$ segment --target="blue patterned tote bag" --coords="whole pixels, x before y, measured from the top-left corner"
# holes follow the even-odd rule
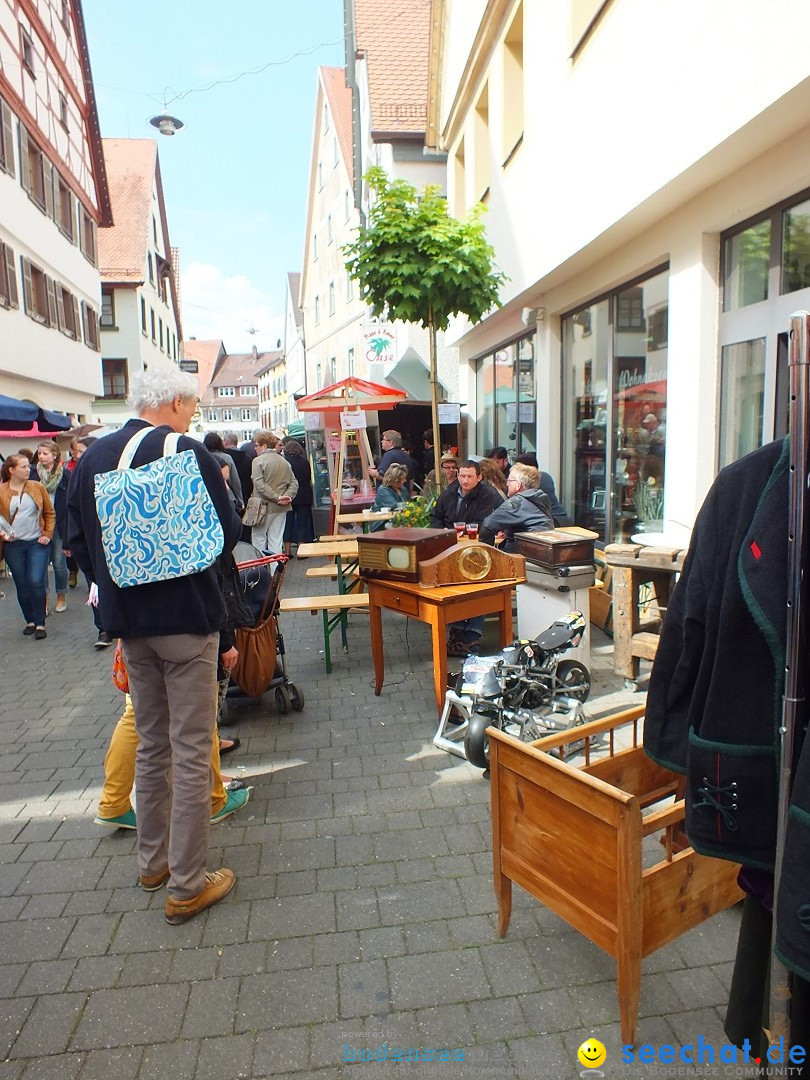
[[[224,548],[224,535],[220,521],[200,471],[196,455],[192,450],[177,451],[179,435],[171,434],[165,438],[162,457],[141,467],[132,468],[131,463],[142,440],[154,428],[144,428],[126,444],[116,470],[96,474],[94,492],[106,564],[113,582],[122,589],[190,575],[210,567]]]

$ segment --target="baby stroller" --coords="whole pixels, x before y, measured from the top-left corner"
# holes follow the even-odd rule
[[[286,715],[292,710],[301,711],[304,706],[304,694],[295,684],[289,681],[286,670],[284,639],[278,621],[278,608],[287,560],[285,555],[263,555],[259,550],[248,544],[239,542],[233,552],[239,574],[244,600],[253,617],[253,626],[258,626],[268,620],[273,621],[275,642],[275,663],[272,675],[258,696],[272,689],[277,712]],[[255,687],[251,687],[252,693],[247,693],[233,677],[225,699],[257,698]]]

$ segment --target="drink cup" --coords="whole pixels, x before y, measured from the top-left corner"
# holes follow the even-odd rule
[[[457,538],[460,539],[464,535],[466,528],[466,522],[454,522],[454,528],[456,532]]]
[[[477,540],[479,527],[477,523],[470,523],[466,525],[466,529],[467,535],[470,540]]]

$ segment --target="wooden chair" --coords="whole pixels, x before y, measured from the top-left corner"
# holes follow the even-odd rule
[[[635,1043],[643,958],[741,898],[736,864],[699,855],[685,841],[683,799],[658,806],[678,795],[682,778],[648,759],[641,744],[640,729],[643,706],[551,736],[528,746],[490,727],[490,742],[494,880],[498,904],[498,934],[505,935],[510,921],[513,880],[616,959],[621,1034],[624,1043]],[[642,867],[642,841],[656,832],[663,832],[664,858],[652,866]],[[578,768],[559,759],[582,741],[585,764]],[[617,739],[617,730],[630,727]]]

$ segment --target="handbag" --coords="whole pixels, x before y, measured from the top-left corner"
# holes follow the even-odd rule
[[[164,442],[163,456],[139,468],[132,468],[131,463],[142,440],[153,428],[141,429],[126,445],[116,469],[96,474],[93,486],[105,561],[112,580],[118,587],[125,588],[188,576],[209,568],[224,549],[224,537],[222,526],[200,470],[196,455],[192,449],[177,452],[179,434],[168,434]]]
[[[277,665],[276,644],[276,623],[272,614],[266,615],[272,591],[268,588],[256,626],[242,626],[235,629],[236,648],[238,652],[238,660],[232,672],[232,678],[249,697],[258,697],[266,691],[275,675]]]
[[[245,526],[252,527],[259,527],[264,524],[267,516],[267,503],[257,496],[251,496],[247,501],[244,515],[242,519]]]

